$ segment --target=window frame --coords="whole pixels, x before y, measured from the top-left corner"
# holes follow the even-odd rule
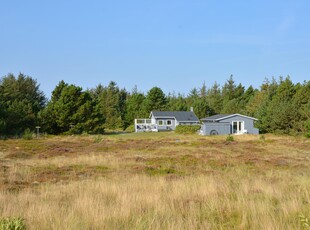
[[[232,134],[243,134],[245,129],[245,126],[244,121],[237,120],[233,120],[235,121],[232,121]],[[236,133],[234,129],[234,128],[234,124],[236,124]]]

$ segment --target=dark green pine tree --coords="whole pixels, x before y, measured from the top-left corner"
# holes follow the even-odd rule
[[[0,100],[1,112],[3,117],[0,119],[1,125],[2,134],[9,135],[21,134],[25,129],[35,130],[35,127],[38,123],[38,112],[45,107],[46,99],[43,93],[39,88],[39,84],[37,84],[37,81],[30,77],[20,73],[17,78],[13,74],[9,74],[1,79],[0,84]]]
[[[268,110],[268,108],[272,100],[276,93],[276,91],[278,87],[278,83],[275,79],[274,76],[270,82],[267,78],[260,87],[260,91],[256,92],[253,97],[248,103],[246,106],[247,114],[255,117],[259,119],[256,123],[258,129],[259,128],[260,132],[264,133],[269,132],[272,130],[270,126],[270,118],[271,120],[270,114]]]
[[[0,135],[6,135],[6,113],[5,108],[2,102],[0,102]]]
[[[51,101],[47,105],[47,106],[40,114],[41,121],[42,125],[42,129],[50,133],[57,134],[67,132],[78,133],[87,132],[91,132],[92,126],[88,124],[93,112],[93,107],[92,100],[91,96],[89,92],[83,92],[81,87],[73,85],[69,85],[61,81],[56,87],[52,93]]]
[[[207,88],[205,82],[203,82],[203,84],[201,88],[200,89],[200,97],[202,98],[206,98],[207,94]]]
[[[112,81],[111,81],[108,86],[103,91],[100,95],[99,100],[100,106],[102,110],[102,113],[105,118],[105,126],[106,128],[111,130],[124,129],[125,127],[125,116],[126,102],[127,92],[124,90],[120,90],[116,83]]]
[[[100,134],[104,133],[105,127],[105,121],[106,119],[104,114],[103,113],[103,107],[102,103],[100,103],[101,98],[101,94],[103,94],[105,90],[104,85],[103,87],[100,83],[96,88],[90,90],[89,92],[92,99],[92,112],[91,117],[89,121],[90,124],[89,124],[92,128],[90,129],[92,133],[95,133]]]
[[[175,95],[175,93],[171,93],[173,94],[169,94],[167,98],[167,110],[172,111],[186,111],[188,110],[187,101],[186,103],[186,98],[182,95],[181,94]]]
[[[139,93],[136,87],[135,87],[132,92],[132,93],[128,95],[126,102],[126,108],[125,121],[126,127],[133,124],[134,123],[134,119],[141,118],[143,118],[144,115],[142,110],[143,110],[142,106],[145,99],[145,96],[141,93]]]
[[[297,113],[297,108],[292,102],[293,97],[295,93],[295,86],[291,81],[289,77],[284,80],[280,77],[280,82],[274,95],[272,99],[267,108],[266,118],[269,124],[268,132],[274,132],[289,133],[292,131]]]
[[[158,87],[153,87],[153,88],[149,90],[144,101],[143,106],[144,116],[148,116],[152,110],[161,111],[165,110],[167,105],[167,100],[165,95],[163,91]]]
[[[240,99],[244,91],[244,88],[240,83],[237,87],[233,79],[233,75],[232,74],[225,84],[222,89],[223,106],[221,112],[222,113],[240,113],[241,109],[242,109],[240,103]]]
[[[214,110],[211,108],[210,107],[206,99],[207,98],[200,98],[196,99],[193,106],[194,110],[195,113],[198,118],[204,118],[210,116],[214,114]]]
[[[269,126],[267,130],[267,132],[271,132],[282,133],[288,134],[293,131],[294,120],[296,112],[297,112],[294,107],[295,106],[288,101],[280,101],[276,99],[276,100],[272,101],[268,107],[267,110],[266,119],[268,122]]]
[[[293,95],[293,99],[292,103],[294,104],[298,111],[295,123],[294,124],[294,129],[298,132],[308,133],[310,138],[310,81],[306,81],[302,84],[298,84],[295,88],[296,88],[296,92],[294,96]]]
[[[223,104],[223,101],[221,93],[220,85],[215,82],[212,87],[208,90],[207,95],[207,100],[211,110],[215,112],[212,114],[211,115],[222,113],[221,112]]]

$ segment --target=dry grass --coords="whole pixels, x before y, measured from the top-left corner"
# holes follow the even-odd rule
[[[171,133],[162,133],[150,134],[137,134],[93,136],[57,137],[37,140],[9,140],[0,142],[0,216],[4,217],[19,216],[25,218],[29,229],[301,229],[300,214],[310,218],[310,139],[281,136],[266,135],[264,140],[252,135],[234,136],[235,142],[225,142],[226,137],[204,137],[192,135],[179,135]]]

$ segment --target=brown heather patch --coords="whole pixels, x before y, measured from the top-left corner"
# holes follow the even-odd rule
[[[59,166],[49,164],[45,166],[22,166],[17,164],[12,166],[1,165],[2,171],[1,169],[0,188],[2,189],[12,191],[17,191],[24,188],[36,186],[41,183],[54,183],[62,181],[62,182],[87,179],[90,178],[94,178],[106,176],[109,172],[108,166],[102,165],[97,165],[93,166],[80,164],[73,165]]]
[[[33,181],[44,182],[50,182],[48,181],[56,182],[62,180],[76,180],[82,178],[86,178],[98,176],[105,176],[108,170],[108,167],[100,165],[95,166],[81,165],[71,165],[59,167],[51,165],[52,166],[46,167],[37,167],[31,168],[33,174],[32,179]]]

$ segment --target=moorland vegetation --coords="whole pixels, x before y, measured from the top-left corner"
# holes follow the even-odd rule
[[[130,134],[59,136],[42,137],[30,140],[18,139],[10,139],[0,142],[0,216],[5,219],[22,220],[27,229],[306,229],[310,215],[310,139],[303,137],[282,136],[273,134],[236,136],[229,140],[224,136],[203,137],[196,135],[187,135],[171,133],[134,133]]]

